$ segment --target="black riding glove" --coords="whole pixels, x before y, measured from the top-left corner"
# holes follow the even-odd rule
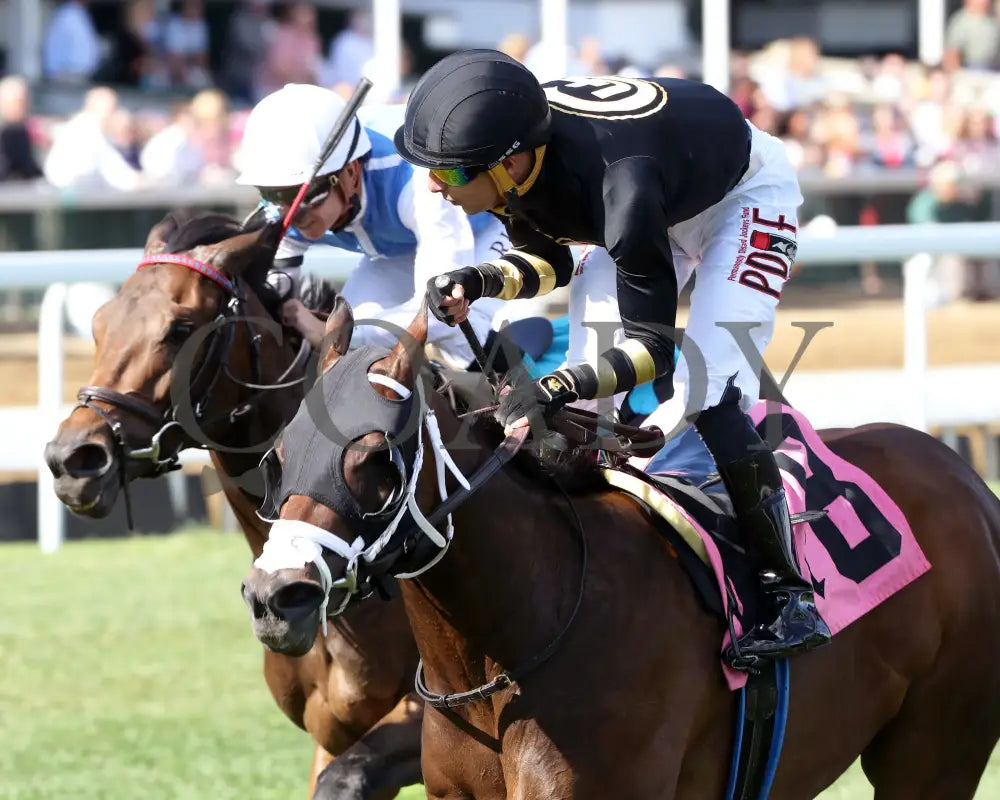
[[[561,370],[549,374],[536,381],[515,381],[511,386],[510,391],[501,396],[495,418],[505,428],[525,416],[533,428],[537,422],[547,423],[557,411],[567,404],[578,399],[578,394],[573,377],[566,371]]]
[[[493,297],[498,296],[503,288],[503,275],[493,264],[482,264],[478,266],[465,267],[445,273],[429,280],[427,286],[427,294],[428,306],[436,318],[450,325],[455,324],[450,310],[441,306],[443,299],[450,296],[454,287],[459,284],[463,287],[465,298],[470,304],[484,296]]]

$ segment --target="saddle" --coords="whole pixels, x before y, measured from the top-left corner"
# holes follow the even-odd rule
[[[730,637],[736,639],[738,626],[742,631],[755,624],[763,602],[756,561],[742,544],[732,504],[699,437],[692,427],[665,445],[659,428],[638,428],[599,421],[591,414],[576,409],[562,410],[552,423],[564,436],[589,443],[602,442],[603,476],[609,485],[627,493],[649,510],[649,515],[687,575],[703,608],[725,621]],[[737,718],[725,800],[760,800],[768,795],[780,757],[788,706],[789,672],[787,661],[766,663],[745,678],[747,682],[737,688]],[[628,462],[631,456],[670,466],[672,472],[660,474],[645,473]],[[721,561],[724,586],[720,588],[719,573],[712,556]]]

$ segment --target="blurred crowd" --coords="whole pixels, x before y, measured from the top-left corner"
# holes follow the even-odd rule
[[[65,189],[110,187],[121,190],[150,186],[230,184],[237,170],[242,129],[249,107],[265,95],[289,82],[316,83],[349,92],[374,56],[371,16],[362,10],[351,15],[346,26],[325,45],[318,31],[316,7],[308,3],[275,4],[266,0],[244,0],[229,17],[223,42],[211,42],[202,0],[171,2],[168,7],[156,0],[130,0],[122,5],[120,25],[111,37],[99,38],[84,1],[66,0],[56,7],[44,36],[42,60],[46,86],[79,88],[83,106],[68,117],[32,113],[31,89],[24,79],[13,74],[0,78],[0,182],[39,179]],[[146,107],[126,107],[118,90],[140,97],[169,96],[179,98],[168,105],[158,101]],[[213,73],[209,67],[209,48],[221,48],[221,66]],[[399,102],[404,94],[378,97],[381,102]]]
[[[317,83],[348,93],[374,58],[372,20],[368,11],[353,11],[342,28],[325,42],[320,33],[313,4],[244,0],[230,13],[221,42],[210,39],[202,0],[131,0],[123,5],[118,29],[109,37],[98,37],[84,0],[65,0],[55,10],[44,37],[43,66],[47,85],[79,86],[83,107],[66,118],[31,113],[31,87],[17,75],[0,78],[0,181],[40,180],[65,189],[105,187],[127,190],[148,185],[230,185],[239,165],[239,145],[248,108],[263,96],[289,82]],[[992,195],[971,188],[967,176],[1000,175],[1000,145],[997,128],[1000,100],[1000,0],[968,0],[948,21],[945,55],[940,65],[926,66],[894,54],[860,59],[826,58],[809,38],[775,41],[759,52],[732,54],[730,95],[754,124],[784,140],[791,160],[802,175],[831,179],[886,175],[887,171],[908,169],[924,182],[905,210],[909,221],[970,221],[990,218]],[[679,63],[639,64],[603,52],[598,37],[583,40],[567,54],[568,74],[691,77]],[[526,35],[510,35],[496,45],[531,68],[542,81],[557,77],[550,53]],[[181,98],[168,107],[126,108],[113,86],[140,98],[161,89]],[[401,89],[369,99],[375,102],[402,102],[418,76],[411,74],[412,59],[404,42]],[[843,223],[878,224],[877,204],[868,203]],[[214,73],[210,66],[209,51],[222,53]],[[877,275],[866,281],[869,291],[879,290]]]
[[[238,164],[238,145],[248,106],[288,82],[317,83],[349,91],[374,57],[371,15],[354,11],[345,27],[325,43],[319,33],[315,6],[305,3],[272,4],[269,0],[246,0],[230,14],[223,41],[211,42],[202,0],[181,0],[165,6],[156,0],[132,0],[123,4],[120,25],[111,37],[99,39],[83,0],[66,0],[56,8],[44,37],[44,73],[49,84],[82,86],[83,107],[69,119],[32,114],[29,86],[13,75],[0,82],[0,181],[43,177],[59,187],[106,186],[124,189],[153,184],[225,184]],[[960,176],[1000,170],[996,119],[1000,111],[1000,74],[990,71],[998,62],[1000,19],[991,11],[990,0],[969,0],[949,21],[946,56],[940,66],[927,67],[895,55],[860,60],[823,58],[815,42],[806,38],[776,41],[760,52],[733,54],[730,95],[757,126],[782,138],[796,167],[804,173],[835,178],[892,168],[928,168],[943,161],[953,162]],[[589,38],[569,54],[569,75],[686,76],[676,64],[642,65],[603,55],[598,38]],[[112,87],[171,90],[192,99],[178,101],[170,108],[124,108]],[[555,77],[542,48],[526,36],[514,34],[497,45],[532,68],[541,79]],[[401,102],[417,76],[404,75],[400,92],[376,101]],[[220,67],[213,73],[209,68],[209,47],[221,49]]]

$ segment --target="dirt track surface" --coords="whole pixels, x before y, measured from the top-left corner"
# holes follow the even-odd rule
[[[899,368],[903,359],[903,311],[899,298],[882,300],[834,299],[834,304],[821,304],[823,297],[805,295],[786,299],[785,307],[779,309],[774,338],[765,355],[765,361],[773,372],[781,377],[802,341],[803,330],[792,325],[798,322],[833,322],[832,327],[821,330],[807,348],[797,369],[822,370],[857,368]],[[961,301],[928,312],[928,354],[931,365],[1000,362],[1000,302],[975,303]],[[32,334],[0,336],[0,405],[34,405],[37,401],[37,338]],[[64,400],[73,401],[78,388],[89,381],[93,352],[91,342],[66,339],[67,356],[64,368]],[[683,324],[687,312],[681,311],[678,324]]]

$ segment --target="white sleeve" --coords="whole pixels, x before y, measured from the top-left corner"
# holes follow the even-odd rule
[[[473,265],[475,244],[469,218],[458,206],[454,206],[438,194],[431,192],[428,186],[428,170],[415,168],[412,177],[398,197],[397,209],[400,219],[415,235],[417,242],[414,264],[414,294],[422,297],[429,279],[459,267]]]
[[[282,259],[303,256],[313,243],[303,237],[296,237],[294,233],[294,229],[290,229],[288,233],[284,236],[279,244],[275,257],[276,261]]]

